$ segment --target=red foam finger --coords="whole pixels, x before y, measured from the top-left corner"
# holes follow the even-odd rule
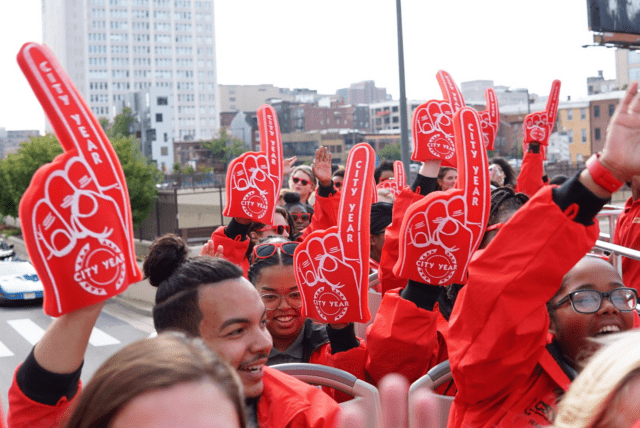
[[[261,151],[266,152],[266,159],[268,163],[268,172],[274,182],[277,186],[274,190],[274,194],[278,195],[281,187],[283,174],[283,153],[281,135],[276,111],[272,106],[265,104],[258,108],[257,115],[260,133],[261,147]]]
[[[538,142],[542,146],[545,153],[544,146],[548,145],[549,138],[553,130],[555,123],[559,102],[559,96],[561,84],[560,80],[554,80],[551,89],[549,97],[544,111],[534,112],[527,115],[523,124],[524,136],[524,142],[525,146],[532,142]],[[546,160],[546,155],[542,157]]]
[[[445,165],[452,166],[456,166],[455,153],[455,144],[453,140],[452,111],[451,104],[447,101],[442,101],[432,100],[419,106],[414,112],[412,120],[412,132],[414,143],[414,150],[412,156],[412,160],[419,161],[423,161],[435,159],[442,160]]]
[[[261,152],[247,152],[232,161],[228,168],[226,192],[227,196],[227,201],[224,211],[225,216],[248,218],[254,221],[267,224],[272,224],[275,216],[275,208],[282,183],[283,163],[282,146],[279,127],[275,110],[267,105],[262,105],[258,111],[258,123],[260,131],[261,147]]]
[[[555,124],[555,122],[557,115],[559,103],[559,98],[561,86],[561,81],[556,79],[552,82],[552,86],[546,106],[546,111],[549,124]]]
[[[494,145],[499,126],[499,108],[497,98],[495,92],[491,87],[485,90],[485,98],[487,107],[484,111],[480,112],[481,124],[482,130],[484,137],[484,143],[487,150],[493,150],[495,149]]]
[[[468,264],[482,237],[489,212],[490,185],[486,152],[483,141],[479,116],[473,109],[464,107],[454,115],[454,124],[459,177],[455,188],[445,192],[434,192],[410,206],[405,215],[402,223],[399,246],[399,256],[393,270],[396,276],[434,285],[447,285],[453,283],[465,283]]]
[[[375,153],[369,144],[358,144],[351,149],[345,168],[345,175],[338,217],[338,225],[325,230],[311,233],[297,249],[294,263],[296,267],[296,281],[305,298],[305,313],[310,317],[327,323],[366,322],[370,317],[367,301],[369,246],[369,230],[371,199],[374,188],[372,179],[375,159]],[[310,282],[308,272],[312,268],[308,265],[313,265],[318,278],[317,282]],[[301,261],[305,263],[306,267],[300,266]]]
[[[445,71],[439,70],[436,76],[440,86],[441,90],[446,101],[450,103],[453,113],[457,112],[461,108],[465,106],[464,99],[461,92],[453,79],[449,73]]]
[[[394,176],[396,188],[396,194],[400,192],[400,191],[406,184],[406,177],[405,173],[404,164],[400,161],[394,161]]]
[[[117,156],[100,125],[65,72],[47,47],[31,43],[23,45],[17,57],[19,64],[42,106],[65,152],[51,163],[40,168],[34,176],[20,203],[20,217],[27,250],[45,288],[44,310],[46,314],[57,316],[104,300],[123,291],[129,284],[142,279],[135,255],[130,205],[126,182]]]

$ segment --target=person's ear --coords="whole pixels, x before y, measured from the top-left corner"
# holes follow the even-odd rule
[[[258,242],[259,238],[257,232],[253,231],[250,231],[249,234],[248,233],[250,239],[254,244]]]
[[[557,324],[555,317],[553,314],[549,314],[550,318],[550,322],[548,331],[551,335],[556,336],[558,331]]]

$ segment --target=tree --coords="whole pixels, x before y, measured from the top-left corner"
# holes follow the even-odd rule
[[[124,107],[121,113],[114,118],[114,122],[111,126],[107,131],[107,134],[110,140],[115,139],[119,137],[126,137],[130,135],[129,126],[130,128],[131,123],[135,121],[135,117],[131,113],[131,109],[128,107]]]
[[[29,185],[31,179],[39,167],[50,162],[63,151],[55,136],[50,134],[40,137],[31,137],[31,141],[27,142],[21,143],[21,149],[15,154],[10,155],[0,163],[0,169],[2,172],[2,193],[0,210],[3,216],[18,217],[18,211],[19,201]]]
[[[203,142],[201,146],[209,151],[209,159],[226,164],[246,151],[245,145],[243,141],[227,134],[226,128],[221,128],[219,137],[209,142]]]
[[[11,155],[0,162],[0,190],[2,194],[0,198],[0,213],[5,216],[18,217],[18,210],[19,202],[37,169],[43,165],[52,162],[55,157],[63,152],[62,148],[54,135],[50,134],[43,137],[31,137],[31,142],[22,143],[21,148],[17,154]],[[156,185],[159,181],[161,176],[155,165],[141,154],[137,140],[131,137],[120,137],[112,139],[112,143],[123,169],[128,188],[134,224],[138,224],[145,219],[152,207],[157,195]]]
[[[380,150],[378,152],[378,157],[381,159],[385,159],[390,161],[401,160],[401,146],[399,142],[394,144],[388,144]]]

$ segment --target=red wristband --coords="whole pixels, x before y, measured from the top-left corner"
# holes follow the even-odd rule
[[[592,177],[594,182],[612,194],[624,184],[614,177],[609,170],[602,166],[599,161],[600,153],[595,153],[586,161],[586,166]]]

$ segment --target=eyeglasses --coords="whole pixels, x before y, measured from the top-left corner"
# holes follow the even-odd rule
[[[573,308],[576,312],[581,313],[588,314],[597,312],[601,307],[603,298],[608,298],[615,308],[620,311],[625,312],[631,311],[635,309],[637,304],[637,292],[634,288],[621,287],[608,292],[601,292],[594,290],[579,290],[570,293],[553,306],[553,309],[556,309],[570,300]]]
[[[333,183],[336,188],[339,189],[342,187],[343,183],[344,182],[338,182],[340,181],[336,182]]]
[[[298,221],[300,219],[303,221],[309,221],[311,217],[311,215],[307,213],[290,213],[290,214],[294,221]]]
[[[279,248],[282,253],[283,253],[289,256],[293,256],[296,248],[300,244],[297,242],[281,242],[277,243],[266,243],[260,244],[255,246],[252,253],[254,259],[264,259],[269,258],[275,254]]]
[[[290,229],[289,225],[267,225],[255,231],[258,232],[265,232],[270,230],[274,230],[278,235],[283,235],[284,231],[285,231],[290,234]]]
[[[297,177],[293,177],[292,180],[292,181],[294,184],[298,184],[300,181],[303,186],[307,186],[309,183],[309,181],[304,179],[301,179]]]
[[[262,294],[260,295],[265,306],[267,310],[273,310],[277,309],[280,305],[283,298],[285,298],[288,305],[293,308],[298,308],[302,306],[302,297],[300,291],[293,291],[284,296],[277,294]]]

